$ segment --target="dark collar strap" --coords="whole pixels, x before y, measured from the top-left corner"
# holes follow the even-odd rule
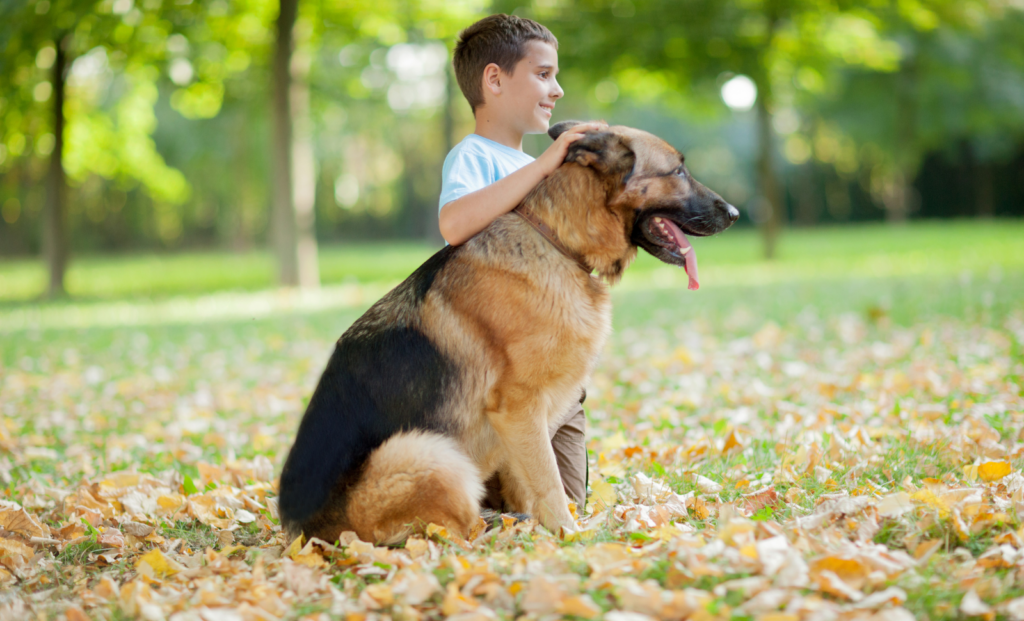
[[[521,204],[512,211],[525,220],[562,254],[576,263],[588,275],[592,273],[592,268],[587,264],[582,255],[574,252],[567,248],[558,238],[554,231],[534,214],[529,208]]]

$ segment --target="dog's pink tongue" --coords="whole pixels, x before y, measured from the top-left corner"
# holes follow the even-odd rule
[[[679,227],[673,221],[666,219],[663,220],[674,239],[680,248],[680,252],[684,254],[684,267],[689,279],[688,290],[699,290],[698,270],[696,254],[689,241]]]

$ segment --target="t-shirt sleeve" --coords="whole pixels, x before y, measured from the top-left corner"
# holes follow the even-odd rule
[[[444,162],[442,174],[442,185],[439,203],[439,210],[446,204],[493,183],[497,180],[497,171],[492,161],[482,153],[470,148],[453,149]]]

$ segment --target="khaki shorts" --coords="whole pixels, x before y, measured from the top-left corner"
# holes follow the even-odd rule
[[[585,390],[578,403],[571,406],[573,411],[564,424],[554,432],[551,441],[563,487],[568,497],[576,503],[581,514],[585,507],[588,473],[587,453],[585,443],[585,415],[582,405],[586,397]],[[486,482],[487,494],[482,504],[482,508],[505,511],[504,503],[501,497],[501,488],[497,473]]]

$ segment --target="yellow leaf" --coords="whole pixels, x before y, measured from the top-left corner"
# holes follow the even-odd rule
[[[383,583],[377,583],[366,586],[365,590],[376,602],[383,606],[389,606],[393,604],[395,600],[393,592],[390,585]]]
[[[978,475],[981,480],[988,482],[999,480],[1009,474],[1012,470],[1011,463],[1004,461],[989,461],[978,465]]]
[[[286,557],[293,558],[300,554],[301,551],[305,544],[305,534],[301,534],[291,542],[285,552]]]
[[[743,445],[735,429],[730,431],[722,450],[723,454],[737,448],[742,449]]]
[[[167,577],[175,574],[182,568],[179,564],[166,557],[158,548],[154,548],[137,560],[136,567],[140,573],[145,574],[147,567],[156,577]]]
[[[564,615],[575,616],[590,619],[595,618],[601,614],[601,608],[596,605],[588,595],[584,594],[582,595],[570,597],[560,602],[557,608],[558,613]]]
[[[700,498],[695,498],[694,503],[692,508],[696,517],[701,520],[706,520],[710,516],[710,512],[705,501]]]
[[[298,554],[291,558],[294,562],[314,568],[325,567],[327,563],[322,556],[314,552],[303,554]]]
[[[939,515],[944,518],[948,516],[949,511],[945,504],[939,498],[935,493],[928,489],[921,489],[910,496],[911,500],[929,505],[930,506],[939,510]]]
[[[818,575],[830,572],[854,589],[859,589],[863,584],[870,571],[869,567],[858,559],[835,556],[828,556],[816,560],[811,564],[810,571],[812,575]]]
[[[438,537],[442,539],[450,539],[451,537],[445,527],[433,523],[429,523],[426,528],[425,533],[428,537]]]
[[[610,508],[617,502],[617,495],[613,486],[606,480],[602,478],[596,480],[591,483],[591,495],[589,501],[594,507],[595,512],[605,508]]]

